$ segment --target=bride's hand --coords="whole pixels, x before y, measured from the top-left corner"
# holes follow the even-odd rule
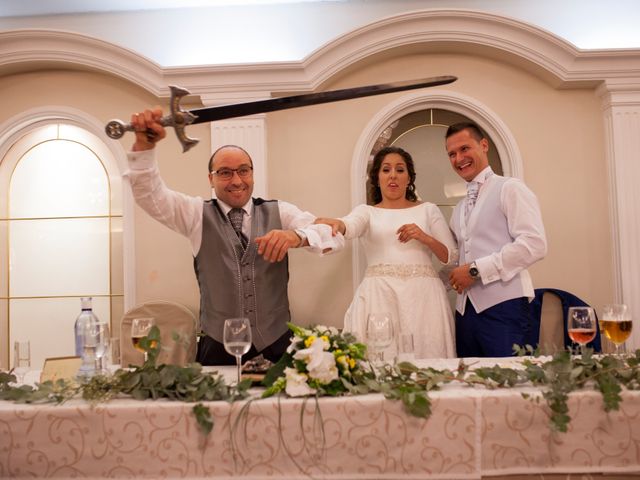
[[[425,244],[424,240],[427,235],[421,228],[414,223],[402,225],[397,231],[399,242],[406,243],[413,239],[420,241]]]

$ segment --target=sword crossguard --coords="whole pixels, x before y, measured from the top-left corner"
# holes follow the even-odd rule
[[[171,95],[170,102],[170,114],[163,116],[158,122],[163,126],[169,126],[173,127],[180,142],[183,148],[183,152],[187,151],[198,143],[199,139],[194,139],[187,136],[185,131],[185,127],[193,123],[197,118],[197,116],[180,108],[180,100],[191,92],[183,88],[171,85],[170,88]],[[109,121],[105,127],[105,131],[108,136],[113,139],[119,139],[128,131],[135,131],[131,123],[126,124],[118,119]],[[150,141],[156,137],[153,131],[148,130],[146,133]]]

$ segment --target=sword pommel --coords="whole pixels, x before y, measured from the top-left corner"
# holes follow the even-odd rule
[[[183,88],[175,86],[170,86],[171,95],[170,102],[170,106],[171,112],[160,119],[159,123],[165,127],[170,126],[174,128],[177,136],[185,152],[197,144],[199,140],[188,137],[185,131],[185,127],[193,123],[198,117],[190,112],[181,109],[180,104],[181,99],[191,92]],[[113,139],[119,139],[128,131],[134,131],[134,127],[130,123],[126,124],[119,120],[111,120],[105,127],[105,131],[108,136]],[[146,134],[151,141],[155,136],[154,132],[148,130]]]

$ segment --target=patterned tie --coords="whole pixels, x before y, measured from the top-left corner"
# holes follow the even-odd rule
[[[467,200],[465,208],[465,220],[469,221],[468,220],[470,213],[474,206],[476,202],[478,195],[480,185],[477,181],[473,181],[468,183],[467,188]]]
[[[242,245],[243,250],[246,249],[247,243],[247,239],[242,231],[243,217],[245,213],[243,209],[239,208],[232,208],[228,213],[229,219],[233,228],[240,240]]]

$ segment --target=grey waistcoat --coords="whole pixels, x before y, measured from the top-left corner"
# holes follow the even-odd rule
[[[274,229],[282,229],[277,201],[266,201],[258,198],[253,200],[251,235],[247,248],[243,255],[241,244],[229,220],[219,207],[216,200],[206,201],[203,210],[203,230],[201,247],[193,262],[200,291],[200,324],[203,331],[217,341],[223,342],[223,325],[226,318],[249,317],[252,329],[253,343],[259,352],[285,333],[290,317],[287,289],[288,279],[288,257],[281,262],[269,263],[257,254],[257,246],[253,240]]]

